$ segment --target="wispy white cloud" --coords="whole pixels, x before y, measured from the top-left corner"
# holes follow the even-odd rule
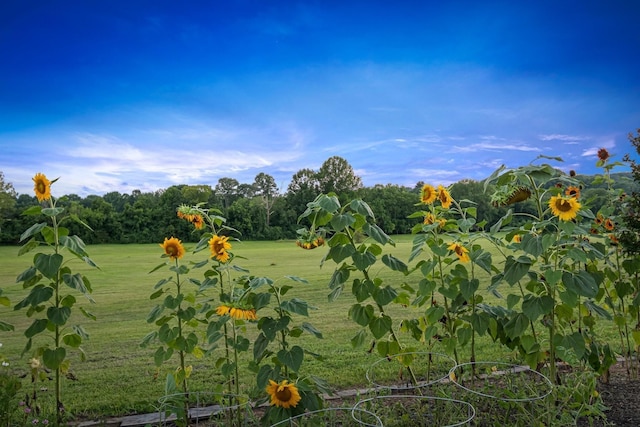
[[[543,141],[562,141],[570,143],[587,140],[589,139],[588,137],[571,135],[559,134],[543,134],[539,135],[539,139]]]
[[[471,153],[481,151],[513,151],[536,152],[542,151],[540,147],[522,143],[510,144],[504,143],[476,143],[464,146],[455,145],[447,152],[454,153]]]

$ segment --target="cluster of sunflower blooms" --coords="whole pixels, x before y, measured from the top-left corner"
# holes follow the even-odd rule
[[[270,379],[266,391],[270,398],[271,404],[286,409],[296,407],[301,399],[298,389],[294,383],[284,380],[278,383]],[[254,308],[241,306],[240,304],[228,302],[217,307],[216,314],[221,317],[226,315],[235,320],[257,321],[258,317]],[[231,246],[228,236],[221,236],[214,234],[208,241],[211,257],[222,263],[227,263],[231,258],[230,252]],[[197,209],[182,204],[177,210],[178,217],[189,221],[198,229],[202,228],[205,222],[205,216]],[[180,240],[173,237],[169,239],[165,238],[164,243],[160,245],[171,259],[179,259],[184,255],[185,250]],[[325,243],[321,236],[316,237],[322,243],[316,243],[316,247]]]
[[[439,201],[443,209],[450,209],[453,199],[449,192],[444,186],[440,185],[437,188],[429,184],[424,184],[421,190],[421,202],[432,207],[435,202]],[[437,224],[439,230],[445,227],[448,219],[438,216],[433,210],[424,213],[424,219],[423,223],[427,225]],[[454,242],[448,246],[448,250],[453,251],[461,262],[469,262],[470,258],[468,254],[468,249],[456,242]]]

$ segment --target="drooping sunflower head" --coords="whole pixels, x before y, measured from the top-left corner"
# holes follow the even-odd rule
[[[421,193],[421,202],[424,204],[431,204],[435,202],[437,196],[435,188],[432,185],[426,184],[422,186]]]
[[[448,249],[454,252],[457,256],[461,262],[469,262],[470,258],[468,254],[468,249],[467,249],[463,246],[457,243],[451,243],[453,244],[449,245]]]
[[[528,187],[519,185],[505,185],[496,190],[492,196],[492,204],[496,207],[502,207],[524,201],[530,198],[532,193]]]
[[[606,148],[600,148],[597,153],[598,159],[603,162],[609,159],[610,158],[610,154]]]
[[[450,194],[446,188],[441,185],[439,185],[437,191],[437,197],[441,203],[442,207],[446,209],[449,209],[453,200]]]
[[[580,188],[576,186],[569,186],[565,191],[565,195],[570,196],[568,197],[580,198]]]
[[[37,173],[32,179],[34,182],[34,191],[37,198],[39,202],[51,199],[51,181],[47,179],[45,175],[41,173]]]
[[[159,245],[165,250],[165,255],[170,257],[170,259],[174,260],[182,258],[185,252],[185,250],[180,240],[174,237],[169,238],[165,238],[163,243]]]
[[[602,225],[604,221],[604,218],[602,214],[600,213],[598,213],[594,221],[597,226]]]
[[[566,198],[560,195],[556,195],[551,197],[549,201],[549,206],[553,215],[558,217],[562,221],[568,221],[572,220],[577,217],[577,212],[580,210],[581,206],[577,199],[573,197]]]
[[[204,225],[204,220],[202,215],[198,214],[194,215],[193,214],[193,218],[191,220],[192,223],[197,230],[202,229]]]
[[[284,408],[296,407],[301,399],[299,392],[295,384],[290,383],[286,380],[284,380],[279,383],[269,379],[269,384],[266,388],[266,392],[270,395],[270,399],[271,405],[273,405]]]
[[[215,235],[208,241],[211,254],[211,257],[223,263],[227,262],[230,258],[229,249],[231,249],[231,245],[228,241],[229,237],[227,236],[221,236]]]
[[[252,308],[246,308],[236,307],[232,305],[220,305],[216,310],[216,314],[220,316],[228,315],[230,317],[234,319],[243,320],[257,320],[256,310]]]

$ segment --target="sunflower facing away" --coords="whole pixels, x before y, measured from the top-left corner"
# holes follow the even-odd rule
[[[39,202],[51,199],[51,190],[50,192],[51,183],[43,173],[37,173],[32,179],[34,182],[34,191],[37,198]]]
[[[234,307],[227,305],[220,305],[216,310],[216,314],[220,316],[229,315],[230,318],[241,320],[257,320],[256,311],[255,309],[247,309]]]
[[[286,409],[291,407],[295,407],[301,399],[301,397],[296,386],[286,380],[279,383],[269,379],[269,384],[266,388],[267,393],[271,396],[271,405],[279,406]]]
[[[576,217],[579,210],[581,206],[577,199],[573,197],[566,198],[559,195],[555,196],[552,196],[549,201],[549,206],[553,215],[558,217],[561,221],[568,221],[572,220]]]
[[[185,250],[180,240],[174,237],[169,238],[165,238],[164,242],[160,245],[164,250],[166,255],[170,257],[173,260],[182,258],[185,252]]]
[[[214,235],[209,241],[209,246],[211,253],[211,257],[214,258],[223,263],[229,261],[230,255],[226,250],[231,249],[231,245],[228,241],[229,237],[227,236],[222,236]]]
[[[426,184],[422,187],[421,194],[421,200],[423,204],[431,204],[436,201],[437,196],[435,188],[432,185]]]
[[[461,262],[469,262],[470,258],[468,254],[468,249],[467,249],[463,246],[457,243],[453,243],[447,248],[450,250],[455,252]]]

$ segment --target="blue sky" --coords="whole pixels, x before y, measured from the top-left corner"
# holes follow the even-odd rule
[[[37,171],[59,180],[53,188],[54,196],[73,193],[83,196],[111,192],[152,191],[179,184],[207,184],[213,186],[224,176],[249,184],[260,171],[271,174],[284,192],[294,173],[303,168],[317,169],[330,155],[344,156],[367,186],[391,183],[413,187],[418,180],[444,185],[463,179],[483,179],[503,163],[510,168],[529,163],[541,154],[564,158],[558,167],[587,174],[595,173],[596,150],[604,146],[619,160],[627,153],[636,155],[626,136],[640,127],[640,42],[638,1],[429,1],[181,1],[4,0],[0,5],[0,170],[20,194],[32,194],[32,178]]]

